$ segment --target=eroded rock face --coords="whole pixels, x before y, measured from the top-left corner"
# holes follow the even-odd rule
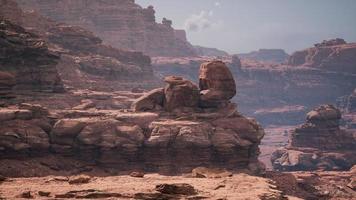
[[[258,51],[254,51],[249,53],[242,54],[238,54],[238,56],[242,58],[247,59],[265,62],[269,62],[282,63],[288,60],[289,55],[282,49],[259,49]]]
[[[184,78],[171,76],[172,77],[166,77],[164,82],[168,83],[164,91],[165,95],[164,108],[168,111],[173,111],[174,109],[187,107],[194,108],[198,106],[199,100],[199,90],[197,86],[189,80],[185,80]]]
[[[194,47],[186,40],[184,30],[174,30],[171,26],[172,22],[166,19],[161,23],[155,23],[155,11],[151,5],[147,8],[142,8],[133,1],[129,0],[112,1],[108,0],[104,1],[89,0],[70,1],[72,0],[56,1],[22,0],[17,1],[24,9],[33,9],[46,16],[54,20],[72,25],[80,26],[93,32],[100,37],[104,39],[105,43],[112,45],[117,48],[143,52],[148,55],[153,56],[192,56],[196,55]]]
[[[228,101],[236,95],[236,86],[235,81],[228,67],[223,62],[219,61],[213,61],[211,62],[203,63],[200,68],[199,77],[199,84],[201,97],[201,101],[202,105],[208,107],[212,106],[216,106],[220,104]]]
[[[347,43],[342,39],[332,39],[334,40],[324,41],[320,44],[316,44],[315,47],[300,51],[298,51],[291,55],[288,62],[289,65],[298,66],[300,65],[307,66],[335,71],[341,71],[351,73],[356,73],[354,65],[355,61],[356,53],[356,43]]]
[[[56,65],[60,80],[69,88],[89,89],[104,91],[109,91],[126,88],[126,89],[139,86],[138,80],[145,82],[144,86],[150,89],[161,85],[160,81],[154,77],[150,58],[140,52],[131,52],[122,50],[103,44],[102,40],[91,32],[80,27],[56,22],[48,18],[42,16],[37,12],[33,11],[23,12],[18,6],[14,0],[1,0],[0,15],[14,23],[26,29],[26,32],[36,35],[37,41],[43,41],[45,46],[52,50],[50,51],[55,53],[56,59],[52,59],[55,61],[52,65]],[[44,74],[47,73],[43,68],[37,68],[42,70]],[[47,75],[49,79],[56,80],[48,75]],[[26,70],[27,75],[32,72]],[[7,10],[12,10],[12,12],[7,12]]]
[[[0,62],[0,70],[3,71],[2,76],[3,78],[7,78],[9,86],[14,86],[14,80],[8,80],[10,76],[14,76],[16,84],[14,89],[21,90],[33,90],[55,92],[64,90],[56,66],[59,60],[59,56],[48,50],[47,44],[41,39],[38,36],[28,32],[20,26],[16,25],[9,21],[1,19],[0,24],[0,35],[1,37],[0,42],[1,47],[0,57],[4,58]],[[5,77],[4,72],[8,75]]]
[[[16,85],[16,81],[14,75],[11,74],[7,72],[1,72],[0,70],[0,92],[1,98],[4,98],[11,97],[11,91],[13,87],[14,86]]]
[[[354,165],[356,161],[355,159],[356,137],[354,130],[348,130],[340,129],[339,124],[341,117],[340,111],[331,105],[323,105],[308,113],[306,123],[295,129],[290,138],[290,144],[287,148],[278,150],[272,154],[272,162],[275,169],[282,170],[313,170],[317,169],[334,170],[343,170],[348,169]]]

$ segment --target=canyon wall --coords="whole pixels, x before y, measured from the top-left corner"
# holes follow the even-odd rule
[[[146,88],[151,88],[161,84],[159,80],[154,77],[150,58],[140,52],[131,52],[122,50],[103,44],[102,39],[96,36],[91,32],[80,27],[59,23],[48,18],[42,16],[38,13],[33,11],[27,12],[23,12],[17,5],[15,1],[5,0],[1,0],[0,15],[25,28],[28,32],[33,33],[47,45],[50,52],[58,56],[57,63],[53,64],[66,88],[72,88],[81,89],[88,88],[96,90],[109,90],[128,89],[137,87]],[[146,80],[145,84],[141,84],[138,80],[143,82]],[[6,12],[10,9],[15,12]]]
[[[49,51],[46,43],[36,35],[28,32],[20,26],[14,24],[7,20],[0,18],[0,71],[2,75],[3,83],[6,86],[12,86],[14,90],[28,90],[41,91],[56,92],[63,91],[63,86],[56,67],[59,61],[59,56],[53,52]],[[11,88],[7,88],[9,92]]]
[[[356,43],[347,43],[342,39],[337,38],[332,40],[326,40],[320,43],[314,45],[314,47],[299,51],[292,54],[288,61],[288,64],[294,66],[307,66],[327,70],[339,72],[349,73],[356,74]]]
[[[16,1],[26,10],[35,10],[44,15],[54,20],[72,25],[80,26],[91,31],[103,39],[105,44],[108,44],[118,48],[135,51],[139,51],[151,56],[192,56],[196,55],[195,50],[191,44],[187,41],[183,30],[176,30],[172,28],[172,21],[165,19],[160,23],[156,23],[155,16],[155,11],[151,5],[147,8],[143,8],[138,5],[132,0],[119,0],[115,1],[111,0],[100,1],[92,0],[78,0],[74,1],[68,0],[53,1],[33,0],[20,0]]]
[[[269,62],[282,63],[288,60],[289,55],[282,49],[260,49],[257,51],[253,51],[249,53],[245,53],[239,54],[238,55],[240,58],[253,60],[265,62]]]

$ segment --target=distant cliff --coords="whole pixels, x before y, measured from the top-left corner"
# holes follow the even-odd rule
[[[191,44],[186,39],[184,30],[176,30],[172,28],[172,21],[164,18],[162,23],[156,23],[155,16],[155,11],[152,6],[144,8],[136,4],[134,0],[103,0],[99,1],[95,0],[66,0],[54,1],[32,0],[16,0],[25,10],[33,9],[38,11],[42,14],[54,20],[72,25],[78,25],[93,32],[98,36],[103,39],[105,43],[121,49],[139,51],[151,56],[192,56],[196,55],[195,50]]]
[[[356,73],[356,43],[347,43],[342,39],[336,38],[338,39],[325,40],[321,43],[315,44],[314,47],[310,48],[300,51],[298,51],[291,55],[288,62],[289,65],[298,66],[305,66],[317,68],[322,68],[327,70],[341,72]]]
[[[241,58],[248,59],[265,62],[272,62],[281,63],[287,61],[287,60],[289,56],[283,49],[259,49],[261,50],[251,52],[249,53],[238,54],[239,57]]]

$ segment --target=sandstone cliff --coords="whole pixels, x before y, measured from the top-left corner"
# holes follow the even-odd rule
[[[342,39],[333,39],[335,40],[324,41],[321,43],[315,45],[315,47],[300,51],[298,51],[291,55],[288,61],[288,64],[294,66],[301,66],[301,65],[333,71],[356,74],[355,66],[356,50],[356,43],[347,43]]]
[[[93,32],[104,40],[104,42],[118,48],[123,49],[143,52],[148,55],[153,56],[192,56],[196,55],[194,48],[186,39],[184,30],[176,30],[172,28],[172,21],[165,19],[160,23],[156,23],[155,18],[155,11],[151,5],[147,8],[143,8],[138,5],[132,0],[121,0],[117,1],[107,0],[103,1],[89,0],[79,0],[73,1],[69,0],[55,1],[27,0],[20,0],[16,1],[25,9],[33,9],[46,16],[54,20],[72,25],[80,26]]]
[[[249,53],[238,54],[239,57],[244,59],[248,59],[257,61],[268,62],[282,63],[286,61],[288,61],[287,60],[289,56],[283,49],[259,49],[258,51],[254,51]]]
[[[284,149],[280,149],[273,153],[272,158],[272,163],[275,169],[280,170],[313,170],[317,169],[332,170],[343,170],[351,168],[356,162],[355,147],[356,149],[356,132],[353,130],[348,130],[340,129],[341,112],[333,106],[329,105],[324,105],[315,109],[308,113],[306,123],[294,130],[291,136],[289,146]]]
[[[107,45],[102,44],[102,40],[96,36],[91,32],[79,27],[58,23],[40,15],[35,12],[22,12],[14,1],[6,0],[1,0],[0,15],[26,28],[27,32],[35,33],[38,37],[47,42],[50,50],[60,57],[55,65],[63,82],[67,88],[87,88],[97,90],[107,90],[128,89],[136,87],[147,88],[151,88],[161,84],[153,75],[150,58],[138,52],[130,52],[117,49]],[[137,80],[146,81],[145,84],[139,84]],[[15,12],[7,12],[7,9],[11,9]]]
[[[0,17],[0,71],[2,75],[2,84],[6,86],[12,86],[16,90],[30,90],[54,92],[59,91],[63,91],[63,87],[56,66],[59,61],[59,56],[48,50],[47,43],[38,37],[38,36],[28,32],[23,28],[8,21]],[[11,78],[13,75],[13,81]]]

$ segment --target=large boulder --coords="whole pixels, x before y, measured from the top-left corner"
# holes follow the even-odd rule
[[[193,108],[198,107],[199,99],[199,90],[197,86],[193,83],[192,82],[181,77],[171,76],[165,78],[165,82],[169,84],[165,87],[165,97],[164,108],[168,111],[172,111],[178,108],[182,108],[187,107]]]
[[[201,100],[202,106],[206,106],[208,107],[213,106],[217,106],[223,102],[227,102],[236,95],[236,86],[235,81],[231,72],[224,62],[220,61],[213,61],[207,62],[202,64],[200,68],[199,77],[199,85],[201,92],[200,91],[201,96]]]

